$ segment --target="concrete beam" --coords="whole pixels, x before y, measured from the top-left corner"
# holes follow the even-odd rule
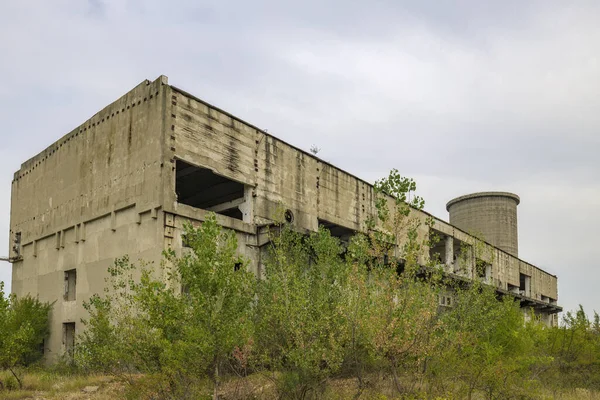
[[[246,198],[242,197],[237,199],[219,204],[211,207],[206,208],[207,211],[211,211],[217,213],[218,213],[232,209],[238,207],[245,202],[245,199]]]

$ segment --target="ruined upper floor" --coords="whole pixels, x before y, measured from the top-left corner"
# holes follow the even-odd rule
[[[21,166],[12,183],[11,238],[18,234],[23,246],[76,225],[81,221],[112,215],[117,219],[119,210],[130,207],[140,210],[161,210],[164,214],[199,220],[209,211],[216,212],[222,225],[247,235],[249,242],[256,239],[261,227],[272,222],[281,206],[286,209],[286,218],[300,229],[314,231],[322,224],[341,237],[366,229],[366,220],[374,213],[374,192],[371,184],[275,137],[260,129],[169,84],[166,77],[162,76],[153,82],[143,82]],[[438,244],[423,255],[423,260],[439,254],[440,262],[450,273],[470,279],[482,279],[500,289],[542,304],[557,305],[557,277],[518,258],[514,253],[494,246],[436,217],[432,229],[423,225],[422,235],[434,233],[440,237]],[[414,210],[423,220],[431,216],[427,213]],[[11,257],[19,256],[11,249]]]

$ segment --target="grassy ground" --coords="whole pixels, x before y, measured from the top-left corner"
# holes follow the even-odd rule
[[[25,374],[23,378],[23,389],[8,390],[0,391],[0,399],[12,400],[23,399],[50,400],[66,399],[71,400],[82,399],[111,400],[123,398],[124,394],[124,389],[123,385],[115,381],[111,377],[92,375],[85,376],[79,375],[68,375],[41,371]],[[82,390],[89,386],[98,386],[98,391],[91,393],[87,393]],[[8,374],[2,373],[0,379],[5,382]]]
[[[6,390],[0,391],[0,399],[13,400],[21,399],[50,400],[64,399],[69,400],[112,400],[126,398],[126,385],[111,377],[95,375],[72,375],[41,371],[24,374],[23,389]],[[326,400],[358,399],[369,400],[402,399],[418,399],[418,397],[402,397],[395,392],[391,381],[379,380],[368,388],[358,394],[355,379],[336,379],[328,383],[325,393],[318,396]],[[256,374],[243,379],[231,379],[223,383],[220,393],[221,398],[225,400],[238,399],[276,399],[275,385],[268,375]],[[555,396],[550,392],[538,398],[545,400],[577,400],[581,399],[600,400],[600,393],[591,393],[583,389],[561,393]],[[85,387],[98,387],[94,392],[85,392]],[[5,383],[8,375],[1,372],[0,379]],[[206,398],[210,398],[211,391],[206,389]],[[484,397],[475,396],[474,400],[484,399]],[[440,397],[434,400],[452,399]]]

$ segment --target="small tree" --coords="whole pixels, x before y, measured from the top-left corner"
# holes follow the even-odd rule
[[[36,298],[29,296],[18,298],[13,294],[6,298],[4,292],[4,283],[0,281],[0,369],[9,370],[22,388],[22,378],[19,372],[20,368],[30,365],[43,357],[43,350],[40,349],[49,333],[49,315],[53,304],[41,302]],[[0,380],[0,388],[5,385]]]
[[[166,278],[147,266],[142,267],[140,279],[134,279],[134,267],[127,258],[117,260],[109,270],[112,289],[104,297],[94,296],[85,305],[90,312],[90,318],[84,322],[87,329],[81,337],[77,353],[80,364],[95,369],[101,369],[127,378],[127,372],[143,372],[155,377],[161,396],[171,398],[196,398],[196,384],[204,377],[209,377],[214,385],[213,395],[217,399],[221,365],[237,348],[247,345],[252,338],[252,316],[255,291],[255,276],[245,268],[245,262],[236,255],[237,243],[234,232],[220,229],[213,214],[209,214],[200,228],[185,225],[184,240],[192,250],[180,257],[171,250],[165,252],[165,259],[173,266],[166,270]]]
[[[167,257],[175,266],[184,294],[181,298],[188,312],[188,333],[190,341],[207,341],[206,352],[211,369],[209,374],[214,384],[214,397],[217,398],[220,368],[225,360],[230,357],[235,349],[247,345],[253,334],[253,307],[255,295],[256,278],[247,268],[247,262],[236,255],[238,244],[234,231],[222,230],[216,221],[215,215],[211,214],[198,230],[189,225],[185,227],[184,239],[193,251],[178,258],[172,250],[167,253]]]
[[[508,398],[532,389],[529,385],[530,368],[535,364],[545,362],[543,358],[535,355],[533,335],[539,325],[525,324],[518,302],[508,295],[499,301],[493,287],[474,281],[466,288],[455,288],[452,308],[442,315],[442,328],[438,331],[440,335],[438,348],[430,366],[429,377],[438,383],[446,381],[456,384],[461,395],[469,399],[478,391],[486,393],[488,398]]]
[[[376,353],[394,379],[394,383],[398,391],[403,391],[398,378],[398,372],[410,373],[413,379],[424,369],[424,364],[433,348],[432,335],[437,325],[437,318],[436,314],[438,273],[429,271],[425,274],[422,255],[425,249],[430,246],[429,227],[433,226],[433,219],[429,218],[422,220],[416,211],[424,209],[424,200],[415,194],[417,188],[414,180],[401,176],[395,168],[388,176],[375,182],[376,207],[377,215],[369,224],[370,229],[369,233],[374,259],[371,270],[371,278],[375,284],[372,297],[371,323],[378,327],[373,341]]]
[[[554,327],[548,330],[547,342],[543,344],[548,356],[552,358],[553,362],[541,375],[543,382],[554,390],[563,389],[573,390],[577,388],[596,390],[600,390],[600,318],[596,312],[592,320],[589,319],[581,304],[577,310],[566,312],[560,327]]]
[[[349,271],[341,256],[342,250],[338,239],[332,236],[328,230],[322,227],[308,237],[294,231],[289,225],[283,224],[274,236],[270,255],[265,265],[265,280],[260,282],[257,313],[257,340],[258,363],[261,367],[282,373],[275,377],[279,392],[286,398],[318,397],[326,380],[340,369],[348,336],[344,313],[342,308]]]

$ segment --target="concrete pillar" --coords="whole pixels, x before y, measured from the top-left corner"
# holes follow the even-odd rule
[[[445,239],[445,262],[447,267],[451,268],[453,264],[454,253],[453,242],[454,240],[452,236],[446,236]]]

